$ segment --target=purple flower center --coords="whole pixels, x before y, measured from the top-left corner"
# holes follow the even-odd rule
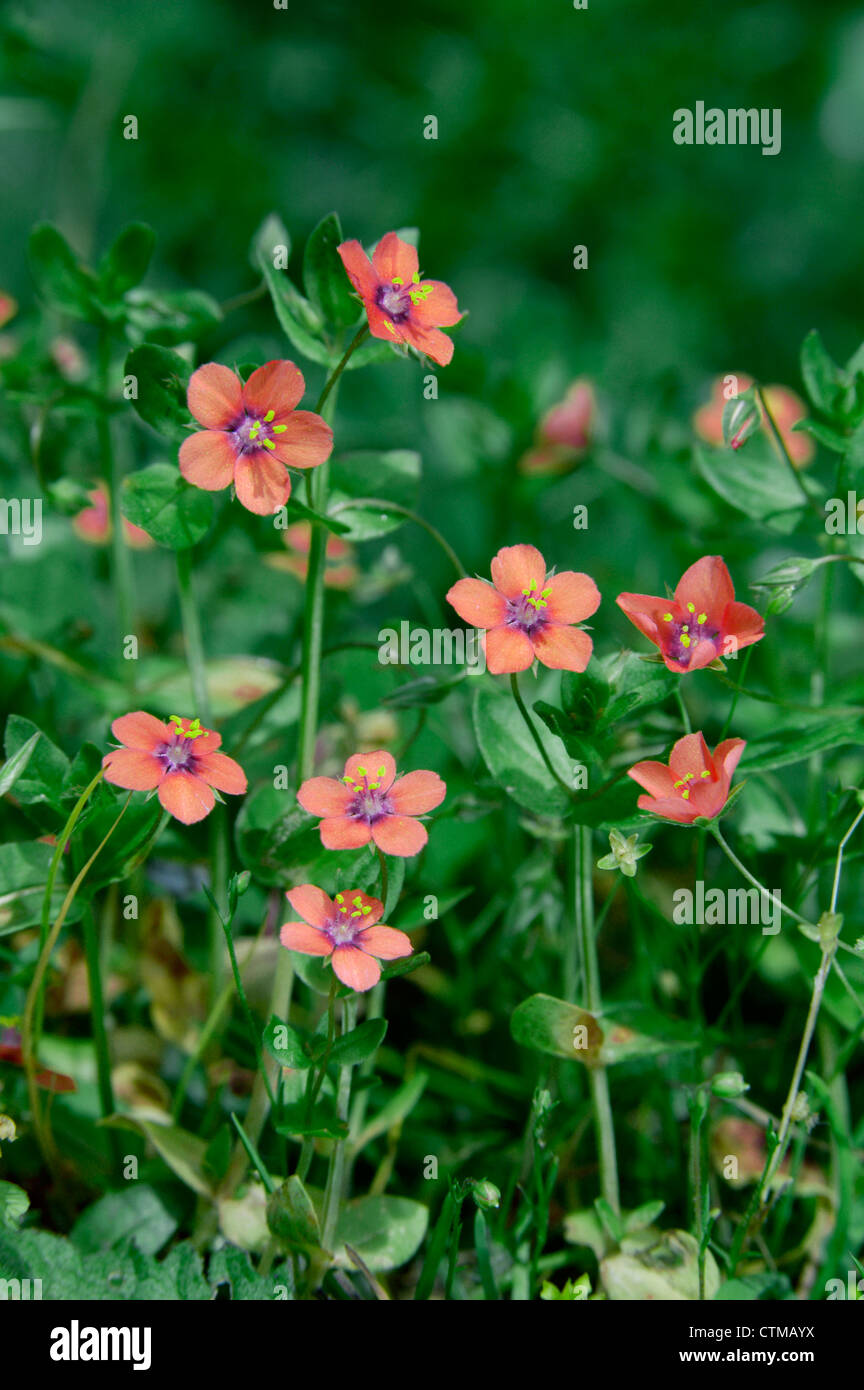
[[[688,603],[686,619],[677,620],[672,613],[664,614],[662,631],[665,638],[666,655],[684,666],[689,665],[694,651],[700,641],[709,640],[715,643],[719,635],[718,629],[708,625],[706,613],[696,613],[694,605]]]
[[[324,930],[334,947],[354,944],[359,933],[365,929],[366,920],[371,913],[371,909],[358,894],[352,899],[339,892],[335,899],[336,913],[325,925]]]
[[[375,296],[378,307],[392,320],[397,323],[403,322],[409,316],[412,303],[410,288],[398,280],[380,285]]]
[[[393,807],[382,784],[386,772],[382,766],[373,775],[364,768],[358,768],[356,778],[347,776],[343,779],[352,791],[354,795],[346,813],[350,818],[364,821],[371,826],[384,817],[394,814]]]
[[[270,409],[262,418],[245,411],[238,423],[229,431],[236,451],[240,455],[262,449],[273,451],[276,446],[274,438],[285,431],[287,427],[283,424],[274,424],[275,411]]]
[[[179,735],[178,737],[157,747],[153,755],[160,759],[166,772],[181,770],[191,770],[195,762],[194,747],[194,741]]]

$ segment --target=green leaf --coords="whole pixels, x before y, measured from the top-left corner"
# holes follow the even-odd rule
[[[30,1200],[28,1194],[16,1184],[4,1180],[0,1182],[0,1228],[17,1230],[24,1214],[30,1206]]]
[[[829,708],[817,711],[811,715],[801,711],[790,715],[775,711],[770,732],[749,739],[739,766],[739,772],[763,771],[789,765],[805,760],[815,753],[850,744],[861,744],[864,740],[864,716],[835,712]]]
[[[304,1248],[320,1247],[320,1227],[315,1206],[301,1179],[296,1174],[291,1176],[270,1195],[267,1202],[267,1223],[271,1232],[290,1246]]]
[[[426,675],[418,677],[400,686],[384,697],[382,703],[391,708],[420,708],[439,703],[466,679],[466,667],[444,675]]]
[[[334,535],[343,535],[350,531],[350,527],[347,523],[320,513],[307,506],[292,496],[285,506],[285,516],[286,524],[290,524],[298,520],[317,522],[323,525]]]
[[[328,1064],[335,1064],[341,1067],[350,1067],[362,1062],[375,1054],[387,1031],[387,1022],[383,1017],[365,1021],[350,1032],[336,1039],[331,1050]],[[326,1042],[318,1049],[321,1057],[326,1049]]]
[[[6,760],[0,769],[0,796],[7,794],[24,771],[42,735],[38,729],[26,742],[21,745],[13,755]]]
[[[230,1245],[226,1245],[211,1256],[208,1265],[208,1280],[214,1289],[227,1284],[233,1301],[273,1301],[275,1289],[278,1284],[292,1289],[292,1278],[290,1266],[287,1262],[272,1269],[268,1275],[260,1276],[253,1268],[248,1253]]]
[[[276,248],[282,248],[281,258],[286,260],[290,245],[290,239],[286,228],[276,214],[271,214],[264,222],[255,235],[252,245],[252,260],[263,276],[281,327],[295,347],[310,360],[330,366],[334,359],[334,347],[326,340],[323,318],[315,306],[302,296],[282,269],[276,269]]]
[[[842,454],[846,453],[849,443],[848,437],[826,425],[811,419],[806,419],[797,422],[792,427],[793,431],[807,433],[829,450]]]
[[[130,1244],[115,1250],[84,1254],[71,1240],[42,1231],[26,1230],[9,1235],[0,1230],[0,1278],[40,1279],[42,1298],[57,1301],[202,1301],[212,1299],[212,1291],[203,1276],[201,1258],[188,1241],[176,1246],[164,1260],[157,1261]]]
[[[283,1105],[277,1113],[274,1127],[279,1135],[335,1138],[346,1138],[349,1126],[337,1115],[333,1102],[327,1099],[319,1099],[310,1110],[305,1100]]]
[[[213,1190],[211,1184],[205,1175],[206,1144],[203,1140],[175,1125],[166,1125],[124,1115],[114,1115],[104,1122],[113,1126],[138,1132],[150,1141],[164,1161],[186,1186],[203,1196],[213,1197]]]
[[[731,1300],[736,1301],[783,1301],[792,1296],[792,1287],[787,1275],[777,1272],[762,1272],[743,1276],[722,1282],[714,1296],[715,1301]]]
[[[694,453],[697,469],[712,489],[732,508],[786,535],[794,530],[800,520],[805,501],[801,490],[786,464],[773,452],[770,441],[760,433],[737,451],[729,449],[717,450],[696,446]]]
[[[99,266],[99,298],[110,304],[115,303],[144,278],[151,259],[155,243],[155,235],[152,228],[145,223],[133,222],[123,228],[110,248],[105,254]]]
[[[358,322],[362,310],[336,248],[344,239],[338,215],[334,212],[325,216],[314,229],[306,243],[303,266],[303,283],[308,298],[320,312],[325,321],[340,329],[344,329]]]
[[[551,776],[512,697],[491,682],[478,681],[473,706],[474,723],[479,749],[490,772],[505,792],[521,805],[538,815],[562,815],[571,807],[570,799]],[[572,776],[571,764],[559,739],[550,734],[541,721],[535,718],[535,725],[553,766],[561,778],[568,784]]]
[[[608,665],[607,674],[614,689],[613,697],[601,715],[600,724],[605,729],[638,710],[663,702],[674,693],[680,678],[668,670],[664,664],[645,660],[636,653],[624,651]]]
[[[137,414],[160,435],[175,442],[181,442],[189,436],[191,420],[186,398],[189,370],[183,358],[169,349],[151,344],[145,344],[132,350],[127,356],[124,369],[126,375],[134,378],[137,390],[133,403]]]
[[[54,854],[54,846],[36,841],[22,842],[16,841],[0,845],[0,937],[16,932],[24,927],[39,924],[50,865]],[[51,900],[50,914],[53,921],[59,911],[67,888],[61,868]],[[75,899],[67,917],[69,923],[80,919],[83,903]]]
[[[169,1211],[156,1191],[147,1184],[136,1183],[123,1190],[106,1194],[81,1214],[71,1232],[71,1241],[85,1254],[113,1249],[118,1243],[130,1239],[144,1255],[155,1255],[167,1242],[178,1228],[178,1219]]]
[[[404,524],[405,517],[398,512],[386,510],[387,501],[413,511],[416,507],[421,473],[421,459],[418,453],[408,450],[393,450],[385,452],[360,452],[339,456],[331,461],[330,484],[330,512],[341,523],[349,528],[346,534],[349,540],[365,540],[382,536]],[[350,507],[350,500],[359,498],[378,499],[386,505],[379,508]]]
[[[511,1034],[516,1042],[533,1050],[590,1065],[598,1060],[603,1037],[603,1033],[595,1017],[581,1008],[544,994],[536,994],[524,1001],[514,1010],[510,1020]]]
[[[302,1038],[291,1026],[283,1023],[273,1014],[264,1030],[262,1039],[264,1047],[282,1066],[292,1069],[306,1069],[312,1064],[313,1058],[305,1049]]]
[[[354,1153],[359,1153],[370,1141],[399,1124],[410,1114],[422,1096],[429,1079],[427,1072],[418,1071],[397,1089],[395,1093],[366,1125],[351,1147]]]
[[[351,1269],[355,1268],[345,1247],[349,1246],[358,1253],[371,1272],[380,1273],[397,1269],[412,1259],[422,1243],[428,1224],[429,1210],[421,1203],[400,1197],[382,1195],[362,1197],[350,1202],[343,1208],[337,1223],[334,1254],[336,1264],[342,1268]]]
[[[4,745],[7,762],[13,760],[36,735],[37,740],[27,757],[26,766],[21,769],[15,784],[15,795],[17,800],[24,804],[44,802],[59,809],[62,785],[70,765],[67,756],[41,732],[33,722],[19,715],[13,714],[8,717],[5,729]]]
[[[160,292],[149,290],[133,289],[126,294],[125,313],[128,338],[139,343],[146,339],[148,344],[173,345],[196,341],[220,323],[223,316],[219,304],[210,296],[199,290]]]
[[[814,406],[824,414],[830,417],[834,415],[845,386],[845,375],[828,354],[817,330],[812,330],[805,339],[801,351],[801,371],[807,393]]]
[[[38,291],[50,304],[71,315],[93,322],[98,321],[101,316],[94,299],[96,284],[95,278],[89,270],[80,263],[59,231],[50,224],[41,224],[33,229],[29,239],[28,252],[31,269]]]
[[[170,549],[179,550],[194,546],[207,532],[212,522],[213,504],[211,494],[187,483],[176,466],[165,463],[155,463],[124,478],[121,497],[121,508],[126,518],[143,529],[160,544]]]

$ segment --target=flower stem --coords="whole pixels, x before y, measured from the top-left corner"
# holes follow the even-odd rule
[[[335,368],[326,381],[321,394],[314,409],[315,414],[321,414],[330,394],[336,385],[350,358],[354,352],[361,344],[369,334],[368,324],[364,324],[358,331]]]
[[[346,1157],[346,1147],[344,1137],[335,1141],[331,1156],[325,1195],[322,1240],[324,1250],[332,1253],[332,1245],[335,1234],[343,1192]],[[337,1115],[340,1120],[347,1122],[351,1088],[351,1065],[340,1068],[337,1092]],[[343,1002],[343,1013],[342,1032],[343,1036],[354,1028],[356,1017],[356,995],[350,995]]]
[[[553,779],[566,794],[569,799],[574,799],[574,789],[568,786],[557,772],[553,766],[548,753],[535,724],[528,711],[519,689],[518,682],[518,676],[515,672],[511,674],[511,689],[517,706],[545,765]]]
[[[440,532],[421,516],[410,509],[399,504],[385,499],[364,497],[346,499],[331,508],[329,515],[335,518],[341,511],[359,509],[380,510],[403,516],[423,528],[436,542],[453,565],[461,577],[466,575],[467,571],[454,550]]]
[[[583,990],[586,1010],[596,1017],[602,1013],[602,996],[594,926],[594,911],[592,877],[592,833],[590,827],[576,826],[573,831],[574,895],[573,905],[576,935],[579,943],[583,974]],[[597,1141],[602,1195],[616,1213],[620,1210],[616,1147],[607,1071],[602,1065],[592,1065],[587,1068]]]
[[[802,916],[784,904],[759,881],[750,872],[735,855],[723,837],[716,825],[712,825],[711,832],[722,850],[739,873],[756,888],[769,902],[795,921],[805,926],[813,925]]]
[[[795,466],[772,414],[768,407],[762,388],[757,385],[755,391],[776,445],[807,505],[816,512],[821,521],[825,521],[823,513],[809,493],[803,482],[800,472]]]
[[[122,472],[112,440],[112,422],[107,410],[99,413],[97,428],[104,478],[109,496],[113,576],[118,608],[121,644],[127,636],[134,636],[134,583],[131,552],[125,541],[123,517],[121,507]],[[110,395],[111,340],[109,329],[103,329],[100,335],[98,353],[100,393],[107,406]],[[122,662],[130,686],[134,689],[136,666],[135,660]]]

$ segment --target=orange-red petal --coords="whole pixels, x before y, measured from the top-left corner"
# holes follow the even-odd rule
[[[593,648],[592,638],[580,628],[566,626],[551,622],[531,638],[535,654],[539,661],[550,669],[583,672],[587,667]]]
[[[274,437],[273,456],[287,466],[304,469],[317,466],[329,459],[333,446],[333,432],[329,425],[315,412],[295,410],[284,418],[285,431]]]
[[[130,748],[151,752],[160,744],[168,740],[172,736],[173,728],[143,711],[136,711],[113,720],[111,728],[113,736],[121,743]]]
[[[419,853],[428,842],[428,834],[424,825],[419,821],[406,816],[396,815],[389,815],[377,821],[370,829],[373,841],[383,853],[401,857],[410,857]]]
[[[182,475],[190,483],[204,490],[220,490],[230,485],[233,480],[237,453],[228,434],[220,431],[199,431],[184,440],[179,449],[179,464]]]
[[[688,568],[675,588],[675,598],[681,607],[698,614],[704,611],[715,626],[720,626],[726,606],[734,601],[734,590],[728,569],[721,556],[705,556]],[[692,602],[693,610],[687,609]]]
[[[186,824],[191,824],[201,820],[207,816],[215,804],[214,792],[202,779],[183,769],[177,769],[167,774],[159,784],[158,797],[163,808],[180,821]]]
[[[532,665],[534,658],[534,648],[531,641],[524,632],[518,629],[502,626],[487,630],[483,643],[488,671],[493,675],[514,673],[527,669]]]
[[[362,950],[379,959],[388,960],[402,958],[411,954],[413,949],[410,938],[402,931],[383,925],[372,925],[357,936],[357,944]]]
[[[466,578],[456,582],[447,593],[446,598],[461,618],[466,622],[477,628],[489,628],[504,624],[507,613],[506,599],[489,583],[480,579]]]
[[[674,785],[675,777],[668,765],[655,760],[646,760],[636,764],[627,771],[627,775],[635,781],[647,791],[651,797],[661,799],[674,796]]]
[[[310,884],[305,884],[294,888],[286,892],[286,898],[294,909],[307,923],[316,928],[323,928],[334,917],[336,910],[332,900],[322,889]]]
[[[345,816],[335,816],[322,819],[319,825],[321,840],[325,848],[332,850],[342,850],[359,848],[369,843],[371,836],[370,826],[364,821],[351,819]]]
[[[197,369],[190,378],[187,393],[187,403],[194,418],[208,430],[224,430],[235,424],[242,412],[242,385],[236,374],[224,365],[211,362]]]
[[[280,929],[280,940],[283,946],[301,953],[320,956],[329,956],[334,948],[328,936],[323,932],[305,922],[287,922]]]
[[[410,285],[419,267],[417,248],[400,239],[395,232],[389,232],[380,240],[373,253],[372,266],[379,281],[391,282],[396,278],[401,279],[406,286]]]
[[[565,571],[549,577],[541,587],[548,592],[544,614],[551,621],[566,624],[582,622],[596,611],[601,601],[599,589],[593,579],[585,573]]]
[[[344,815],[353,800],[354,793],[343,782],[327,777],[313,777],[303,782],[297,793],[297,800],[304,810],[315,816],[335,816]]]
[[[298,367],[290,360],[272,360],[257,369],[251,374],[242,390],[243,403],[248,412],[262,418],[272,409],[277,417],[288,415],[301,400],[305,390],[304,378]]]
[[[358,240],[353,239],[338,245],[337,250],[353,286],[363,299],[373,299],[379,284],[379,280],[371,263]]]
[[[212,752],[196,758],[195,772],[211,786],[222,792],[235,795],[244,793],[247,789],[247,780],[242,768],[235,760],[220,752]]]
[[[412,307],[411,317],[425,328],[455,325],[462,318],[455,294],[444,282],[423,280],[418,288],[429,292]]]
[[[398,779],[393,785],[389,793],[388,799],[397,815],[415,816],[424,814],[432,810],[442,802],[446,794],[446,785],[434,771],[421,770],[410,773]]]
[[[246,509],[257,515],[271,515],[287,502],[290,495],[290,480],[285,466],[262,449],[241,456],[236,462],[234,477],[237,498]]]
[[[151,753],[127,748],[110,751],[104,758],[102,763],[106,781],[129,790],[152,790],[157,787],[165,774],[161,761]]]
[[[517,598],[530,588],[532,581],[538,594],[545,586],[546,570],[544,558],[536,547],[525,543],[501,548],[491,562],[492,579],[496,589],[506,598],[511,599]]]
[[[333,970],[341,982],[358,992],[366,991],[374,986],[380,978],[381,968],[375,959],[354,945],[343,945],[335,948],[332,955]]]
[[[367,776],[370,782],[378,783],[380,791],[387,791],[391,786],[396,776],[396,764],[392,755],[384,750],[376,750],[371,752],[352,755],[346,762],[344,776],[356,782]]]

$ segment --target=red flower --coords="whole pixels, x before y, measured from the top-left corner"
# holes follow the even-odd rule
[[[810,436],[791,428],[807,415],[806,408],[798,396],[787,388],[780,385],[770,385],[761,389],[769,410],[777,426],[792,462],[798,467],[805,467],[814,457],[815,447]],[[710,401],[697,409],[693,416],[693,426],[696,433],[708,443],[719,447],[724,445],[722,421],[724,406],[734,395],[728,394],[731,389],[736,395],[749,389],[753,384],[752,378],[742,373],[731,373],[713,380]],[[762,429],[768,429],[767,422],[762,420]],[[757,408],[761,417],[762,413],[757,400]]]
[[[185,824],[197,822],[207,816],[215,804],[214,789],[231,794],[242,794],[247,788],[246,777],[238,763],[218,750],[221,744],[220,734],[200,727],[200,721],[172,716],[170,723],[164,723],[147,713],[139,711],[118,718],[112,725],[112,733],[124,746],[107,754],[103,759],[106,781],[127,789],[158,790],[158,799],[165,810]]]
[[[326,777],[313,777],[302,784],[297,795],[300,805],[312,815],[323,817],[319,827],[324,848],[339,850],[357,848],[372,842],[384,853],[400,857],[417,855],[427,843],[428,835],[424,825],[414,818],[432,810],[440,804],[446,793],[446,785],[435,772],[414,771],[396,780],[396,764],[391,754],[380,750],[364,754],[355,754],[347,760],[342,781]]]
[[[320,889],[311,885],[303,885],[287,892],[287,899],[304,920],[286,923],[281,927],[280,937],[282,944],[288,948],[302,953],[330,958],[334,972],[342,982],[358,992],[368,990],[378,982],[381,974],[379,960],[391,960],[411,955],[413,948],[409,937],[401,931],[379,924],[384,908],[381,902],[356,889],[337,893],[334,901]]]
[[[582,630],[572,626],[594,614],[601,600],[596,584],[587,574],[567,571],[547,576],[545,562],[539,551],[529,544],[501,548],[491,563],[492,584],[479,579],[462,579],[452,586],[446,597],[462,619],[473,626],[487,630],[484,645],[488,670],[493,674],[513,673],[529,668],[535,658],[548,667],[583,672],[592,654],[592,639]]]
[[[233,482],[239,502],[252,513],[270,515],[287,502],[291,489],[287,467],[312,468],[328,460],[332,449],[332,431],[325,421],[313,412],[295,410],[305,390],[304,378],[293,362],[276,360],[267,363],[253,372],[244,386],[228,367],[212,362],[197,369],[190,378],[187,395],[189,410],[204,429],[191,435],[179,448],[180,472],[189,482],[205,490],[222,490]]]
[[[393,232],[389,232],[379,242],[370,261],[358,240],[345,241],[337,248],[346,271],[366,310],[370,332],[377,338],[406,343],[441,365],[447,365],[453,357],[453,342],[439,327],[455,325],[462,317],[455,296],[448,286],[441,282],[420,279],[417,249],[403,241]]]
[[[658,761],[643,761],[630,768],[627,774],[650,794],[638,797],[638,807],[662,818],[682,823],[691,823],[701,817],[713,820],[728,801],[731,779],[746,744],[742,739],[728,739],[719,744],[712,756],[700,732],[687,735],[676,742],[672,750],[668,767]]]
[[[72,519],[73,528],[82,540],[95,544],[107,544],[111,537],[112,531],[108,491],[104,484],[100,482],[88,493],[91,505],[78,512]],[[125,519],[123,520],[123,529],[126,543],[135,549],[151,549],[156,544],[147,532]]]
[[[519,472],[535,476],[558,474],[569,470],[589,446],[596,409],[595,393],[590,381],[580,378],[570,386],[563,401],[550,409],[542,418],[537,429],[535,445],[519,459]]]
[[[272,568],[289,572],[302,582],[306,580],[308,573],[308,559],[311,546],[312,526],[310,522],[298,521],[287,528],[281,535],[289,553],[271,552],[264,557],[265,563]],[[339,536],[328,533],[326,541],[324,583],[326,587],[342,590],[351,589],[358,578],[359,572],[354,562],[355,552],[352,545]]]
[[[643,635],[656,644],[669,670],[681,674],[707,666],[720,657],[732,654],[764,637],[764,620],[752,607],[734,600],[734,590],[728,569],[720,556],[707,556],[694,563],[681,578],[671,599],[631,593],[621,593],[615,601]]]

